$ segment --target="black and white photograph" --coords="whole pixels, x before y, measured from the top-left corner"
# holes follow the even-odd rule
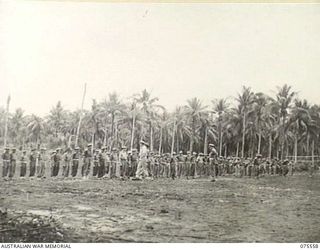
[[[79,1],[0,1],[0,248],[22,248],[21,244],[41,243],[38,248],[72,248],[73,243],[252,243],[297,243],[295,248],[318,248],[320,236],[320,4],[266,3],[135,2]]]

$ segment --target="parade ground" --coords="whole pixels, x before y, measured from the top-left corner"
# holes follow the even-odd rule
[[[318,172],[311,178],[305,173],[299,173],[290,177],[275,176],[268,176],[257,179],[251,178],[237,178],[230,176],[218,178],[214,183],[207,179],[196,179],[192,180],[180,179],[174,180],[162,178],[157,180],[147,180],[139,181],[112,179],[65,179],[59,178],[0,180],[1,198],[0,203],[2,211],[6,210],[7,218],[31,217],[40,220],[54,220],[55,224],[47,224],[52,226],[59,225],[55,235],[48,237],[46,241],[67,242],[320,242],[319,230],[320,216],[320,176]],[[2,242],[37,241],[37,236],[30,238],[26,235],[33,231],[28,229],[23,238],[14,231],[19,227],[5,228],[4,215],[0,219],[2,235]]]

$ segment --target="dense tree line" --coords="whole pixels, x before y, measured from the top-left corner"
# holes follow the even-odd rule
[[[250,88],[244,86],[239,94],[234,98],[230,98],[213,100],[211,106],[205,106],[197,97],[186,101],[185,105],[176,107],[173,112],[169,112],[159,103],[159,99],[153,96],[146,90],[123,101],[117,93],[112,93],[103,101],[92,100],[91,110],[84,110],[79,135],[79,145],[84,147],[87,142],[93,142],[96,147],[106,146],[110,148],[125,145],[129,148],[138,148],[141,139],[148,142],[151,150],[158,152],[189,151],[195,151],[207,153],[209,142],[215,144],[218,154],[224,156],[251,157],[260,152],[264,157],[286,158],[286,156],[309,155],[319,155],[320,114],[320,106],[298,98],[297,94],[288,84],[277,88],[275,96],[271,97],[263,93],[256,93]],[[9,113],[8,122],[8,144],[25,147],[40,145],[45,145],[49,148],[69,146],[74,146],[81,110],[71,111],[65,110],[59,101],[44,118],[36,115],[25,115],[21,108],[16,109],[13,113]],[[6,112],[4,107],[0,108],[0,141],[3,145]]]

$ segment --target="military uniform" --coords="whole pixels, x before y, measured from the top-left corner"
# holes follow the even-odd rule
[[[119,154],[120,162],[120,176],[123,177],[129,177],[128,174],[128,155],[126,149],[127,148],[123,146],[122,149]]]
[[[98,178],[102,178],[105,174],[105,168],[106,154],[104,146],[100,152],[99,150],[98,157],[99,165],[98,174]]]
[[[176,177],[177,160],[177,159],[176,155],[174,152],[172,157],[170,157],[170,177],[173,179],[177,178]]]
[[[110,160],[111,164],[110,169],[110,173],[109,177],[111,178],[118,177],[116,176],[117,172],[117,168],[119,165],[118,154],[116,149],[114,148],[112,151],[112,152],[110,156]]]
[[[137,170],[138,160],[138,154],[136,149],[134,149],[133,148],[132,153],[130,157],[131,169],[131,176],[135,176]]]
[[[13,178],[14,174],[15,174],[16,166],[17,159],[16,150],[17,149],[13,148],[11,153],[10,156],[9,174],[9,178]]]
[[[140,142],[141,146],[140,149],[139,160],[137,168],[136,177],[139,178],[143,178],[148,176],[147,165],[147,161],[149,153],[148,147],[147,149],[148,144],[143,141]]]
[[[24,150],[20,159],[20,177],[24,177],[26,176],[27,166],[27,158],[26,151]]]
[[[32,148],[32,151],[29,157],[30,163],[29,165],[30,169],[29,177],[33,177],[35,176],[36,168],[37,155],[34,148],[33,150]]]
[[[83,159],[82,173],[82,177],[87,178],[88,178],[89,175],[92,162],[92,161],[91,144],[89,144],[87,149],[84,152],[83,158],[84,160]]]
[[[79,149],[81,148],[77,147],[76,146],[74,153],[72,155],[72,168],[71,175],[72,177],[76,177],[78,170],[80,158],[80,154]]]
[[[63,169],[62,176],[64,177],[68,177],[69,175],[70,168],[71,162],[71,160],[70,149],[67,149],[63,156]]]
[[[98,150],[94,150],[93,161],[93,175],[95,178],[98,174],[99,166],[99,152]]]
[[[4,153],[2,155],[3,164],[2,173],[2,177],[7,177],[9,171],[10,165],[10,155],[9,148],[6,148]]]
[[[178,178],[180,178],[182,175],[184,171],[185,161],[185,156],[184,156],[182,151],[180,151],[178,156],[177,157],[177,173],[176,173]]]
[[[40,178],[44,177],[45,174],[46,162],[47,161],[45,153],[45,149],[43,148],[38,155],[38,160],[37,158],[38,163],[37,167],[38,167],[37,173],[37,177]]]

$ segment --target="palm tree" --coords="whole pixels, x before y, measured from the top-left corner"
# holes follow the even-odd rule
[[[245,144],[246,126],[247,122],[246,120],[248,113],[252,107],[252,105],[254,101],[254,93],[252,92],[250,87],[247,87],[243,86],[242,93],[238,94],[238,97],[235,99],[237,100],[239,104],[238,104],[241,111],[242,117],[242,142],[241,157],[244,157]]]
[[[272,100],[277,110],[278,116],[279,128],[279,141],[280,145],[281,159],[283,159],[284,151],[284,147],[286,139],[286,131],[287,131],[289,127],[287,123],[288,121],[288,116],[294,96],[296,95],[296,92],[292,91],[292,87],[286,84],[281,87],[278,87],[278,92],[276,95],[276,100]]]
[[[217,133],[215,127],[213,123],[211,114],[207,112],[205,112],[203,116],[202,115],[200,119],[201,123],[201,130],[202,130],[204,135],[203,142],[203,150],[204,154],[207,154],[208,152],[208,139],[210,138],[214,141],[216,141],[217,137]]]
[[[116,92],[112,92],[114,93],[109,94],[109,98],[102,103],[101,104],[101,109],[100,113],[105,117],[105,131],[107,131],[106,125],[107,126],[108,115],[112,116],[111,117],[111,121],[110,136],[111,137],[110,146],[111,148],[115,140],[114,136],[118,134],[118,130],[117,132],[118,127],[116,123],[118,122],[118,116],[123,113],[126,107],[120,100],[119,96]]]
[[[187,100],[187,104],[185,107],[185,113],[190,130],[191,133],[189,133],[190,139],[190,145],[189,149],[192,153],[193,149],[194,143],[197,139],[199,135],[197,135],[197,131],[199,131],[200,120],[203,115],[205,114],[207,106],[203,106],[201,102],[197,97]]]
[[[41,139],[41,132],[42,132],[44,128],[44,124],[43,119],[33,114],[31,117],[29,122],[27,126],[28,129],[30,134],[29,135],[31,139],[35,141],[37,145],[38,145]]]
[[[291,127],[293,131],[294,137],[294,156],[295,162],[297,162],[298,146],[298,141],[300,136],[304,134],[304,132],[307,132],[308,125],[311,121],[311,117],[308,111],[308,110],[300,100],[296,99],[294,102],[294,106],[293,106],[291,114],[290,114],[288,123]]]
[[[269,97],[262,93],[256,93],[254,97],[254,104],[253,108],[255,116],[255,123],[254,123],[257,129],[258,135],[258,146],[257,153],[259,154],[262,152],[261,151],[262,129],[265,122],[265,119],[270,115],[268,111],[268,103]]]
[[[150,93],[145,89],[144,89],[141,94],[136,96],[136,100],[141,106],[141,108],[145,114],[147,118],[147,122],[149,126],[149,136],[150,146],[150,150],[153,151],[153,121],[156,117],[157,116],[157,112],[159,109],[164,110],[163,106],[156,103],[160,100],[156,97],[151,97],[151,93]]]
[[[24,136],[26,136],[24,128],[25,128],[25,121],[24,112],[21,108],[17,108],[15,112],[10,120],[10,136],[12,139],[13,143],[15,143],[19,142],[20,144],[23,143],[24,139],[25,139]]]
[[[223,116],[228,112],[229,106],[226,99],[222,98],[214,101],[212,101],[213,105],[213,110],[215,114],[218,114],[218,130],[219,136],[218,134],[219,152],[219,156],[223,155],[222,154],[222,149],[223,141],[222,139],[223,135],[223,131],[222,126]]]
[[[60,101],[59,100],[55,107],[53,107],[50,111],[49,115],[47,118],[49,126],[49,128],[53,128],[55,137],[58,137],[59,133],[61,132],[63,128],[66,124],[66,111],[64,110]]]

